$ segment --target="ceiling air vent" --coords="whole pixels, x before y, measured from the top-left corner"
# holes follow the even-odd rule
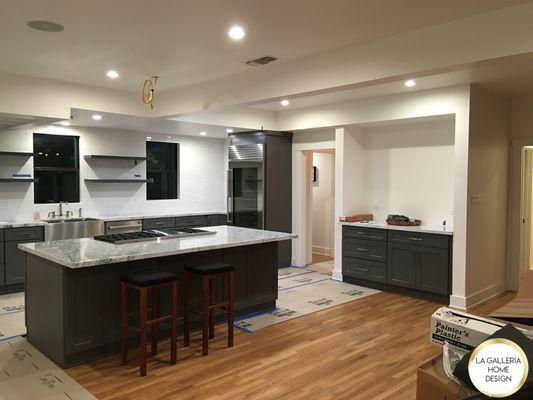
[[[257,66],[261,66],[266,65],[277,60],[277,58],[270,56],[266,56],[262,57],[252,60],[246,62],[247,65],[256,67]]]

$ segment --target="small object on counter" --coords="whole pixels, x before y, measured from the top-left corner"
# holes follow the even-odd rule
[[[374,217],[373,218],[373,214],[356,214],[352,215],[339,217],[340,222],[364,222],[373,221]]]
[[[422,222],[421,220],[415,219],[410,219],[408,216],[391,214],[387,217],[386,221],[388,225],[407,226],[420,226]]]
[[[40,222],[41,220],[41,215],[39,211],[35,211],[33,214],[33,221],[36,222]]]

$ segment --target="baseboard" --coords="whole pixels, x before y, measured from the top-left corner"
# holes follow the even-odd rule
[[[332,279],[335,280],[339,281],[343,281],[343,278],[342,271],[334,269],[332,273]]]
[[[460,311],[466,311],[467,307],[466,308],[467,302],[467,301],[466,297],[453,295],[451,296],[450,297],[450,302],[449,307]]]
[[[468,310],[478,305],[483,302],[492,298],[506,291],[506,283],[507,282],[503,281],[485,288],[474,293],[466,297],[466,309]]]
[[[318,246],[313,246],[312,248],[312,252],[315,253],[330,256],[332,256],[332,253],[331,248],[327,248]]]

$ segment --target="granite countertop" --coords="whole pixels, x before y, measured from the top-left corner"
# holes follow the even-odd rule
[[[227,214],[227,211],[209,211],[205,212],[197,212],[177,214],[177,213],[164,214],[130,215],[101,216],[97,217],[89,216],[91,218],[100,219],[104,221],[117,221],[134,220],[156,218],[186,217],[191,216],[204,215]],[[15,221],[0,221],[0,229],[7,228],[12,228],[36,226],[44,226],[48,223],[44,221],[37,222],[30,220],[17,220]]]
[[[95,240],[91,238],[66,240],[60,241],[22,244],[18,246],[21,250],[34,255],[64,266],[73,269],[137,260],[161,257],[174,255],[240,246],[288,240],[298,237],[295,234],[227,226],[216,226],[201,229],[217,232],[215,235],[196,237],[185,239],[168,239],[117,245]]]
[[[32,227],[30,226],[43,226],[47,224],[45,222],[25,221],[21,220],[19,221],[0,221],[0,229],[7,228]]]
[[[403,226],[389,225],[384,222],[371,221],[366,223],[364,222],[338,222],[343,225],[351,226],[382,229],[403,231],[423,233],[440,234],[447,235],[453,235],[453,229],[449,228],[444,228],[441,226],[427,226],[423,225],[419,226]]]
[[[118,221],[138,219],[162,218],[181,217],[204,215],[227,214],[227,211],[208,211],[206,212],[195,212],[178,214],[174,213],[166,214],[160,214],[134,215],[136,214],[129,215],[101,216],[97,218],[107,221]]]

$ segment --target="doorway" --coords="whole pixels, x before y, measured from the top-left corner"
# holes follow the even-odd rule
[[[310,189],[309,193],[310,197],[311,243],[311,263],[314,264],[333,261],[334,249],[335,181],[335,152],[333,149],[311,150],[312,165]]]

